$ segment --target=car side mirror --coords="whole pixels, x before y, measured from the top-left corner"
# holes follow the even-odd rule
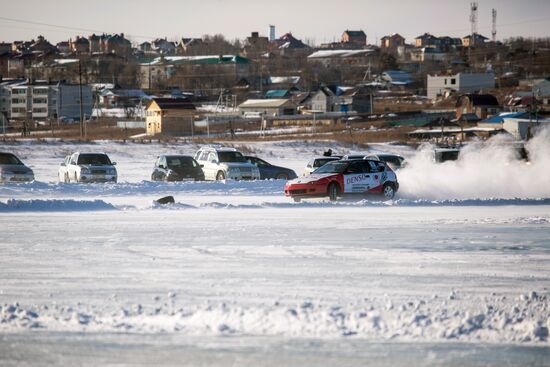
[[[204,167],[204,164],[200,164],[199,167],[202,168]]]
[[[212,163],[215,164],[219,164],[219,161],[217,160],[213,160]]]
[[[112,162],[113,167],[114,166],[117,165],[117,162]]]
[[[62,166],[66,166],[65,162],[63,162],[59,165]]]

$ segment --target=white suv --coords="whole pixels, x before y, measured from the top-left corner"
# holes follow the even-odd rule
[[[107,155],[103,153],[77,153],[67,156],[60,166],[58,172],[58,177],[60,182],[117,182],[117,171],[115,167],[116,163],[111,161]]]
[[[237,180],[250,179],[260,179],[260,173],[258,167],[250,162],[237,150],[232,148],[208,146],[204,146],[197,151],[194,157],[203,167],[204,176],[206,180],[216,180],[233,179]]]

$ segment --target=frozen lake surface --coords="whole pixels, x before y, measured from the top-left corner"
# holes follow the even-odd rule
[[[34,167],[38,183],[0,186],[0,365],[18,365],[32,363],[75,365],[119,364],[224,365],[358,366],[363,365],[547,365],[550,352],[548,337],[550,301],[550,196],[541,184],[532,193],[505,191],[489,197],[451,195],[455,188],[450,184],[432,196],[412,184],[421,182],[411,171],[401,174],[403,193],[392,202],[383,203],[371,200],[345,201],[334,204],[319,199],[297,204],[282,196],[283,181],[192,183],[154,183],[146,181],[156,153],[177,149],[162,145],[115,145],[114,160],[120,161],[121,183],[116,185],[71,185],[54,183],[57,161],[75,146],[58,143],[34,151],[30,145],[7,146]],[[271,160],[298,169],[307,161],[303,150],[281,142],[255,147],[260,152],[271,152]],[[177,204],[165,207],[151,204],[154,198],[173,194]],[[111,145],[101,142],[99,150],[107,151]],[[182,146],[180,151],[191,152],[192,146]],[[539,172],[543,183],[549,173]],[[402,147],[401,154],[413,154]]]

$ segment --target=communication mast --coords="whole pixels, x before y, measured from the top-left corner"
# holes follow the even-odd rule
[[[497,11],[496,9],[492,9],[492,41],[495,42],[496,42],[496,36],[497,32],[496,27]]]
[[[471,5],[470,24],[471,22],[471,34],[472,38],[476,33],[477,35],[477,19],[478,19],[477,15],[478,7],[478,3],[476,2],[472,2]]]
[[[269,25],[269,40],[270,42],[274,41],[276,36],[275,33],[275,25]]]

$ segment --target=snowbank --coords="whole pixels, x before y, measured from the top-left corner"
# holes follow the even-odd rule
[[[6,202],[0,202],[0,212],[11,212],[44,211],[50,212],[53,211],[81,211],[104,210],[112,210],[116,209],[113,205],[101,200],[83,200],[42,200],[38,199],[28,200],[19,200],[11,199]]]

